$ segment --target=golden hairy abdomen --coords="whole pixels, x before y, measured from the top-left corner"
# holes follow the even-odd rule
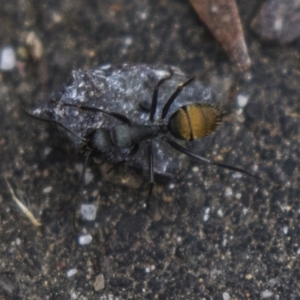
[[[172,134],[177,138],[190,141],[199,139],[209,135],[210,134],[215,131],[220,124],[221,123],[223,114],[221,110],[209,104],[202,104],[195,104],[187,105],[182,107],[172,115],[169,121],[169,128]]]

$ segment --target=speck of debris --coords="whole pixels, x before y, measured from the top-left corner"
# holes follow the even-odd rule
[[[193,172],[198,172],[199,171],[199,167],[198,166],[194,166],[192,169]]]
[[[268,281],[268,285],[271,287],[273,287],[278,283],[276,279],[271,279]]]
[[[231,188],[227,187],[225,191],[225,196],[228,197],[229,197],[233,195],[233,192]]]
[[[47,146],[44,150],[43,154],[45,157],[49,155],[52,150],[52,148],[48,147]]]
[[[46,194],[50,193],[52,190],[52,186],[49,186],[43,189],[43,193]]]
[[[238,172],[236,172],[232,174],[232,177],[238,179],[242,177],[242,174]]]
[[[26,40],[26,44],[29,48],[30,54],[34,61],[38,61],[42,58],[43,54],[43,46],[41,41],[35,32],[31,31],[32,32],[29,32],[27,37]]]
[[[217,211],[217,215],[220,217],[223,217],[224,215],[224,213],[222,209],[220,209]]]
[[[240,193],[238,193],[235,195],[236,199],[239,199],[240,200],[242,196],[242,194]]]
[[[206,222],[209,218],[209,216],[210,208],[205,208],[204,210],[203,221]]]
[[[94,176],[91,172],[85,172],[85,177],[84,175],[85,180],[85,184],[88,184],[93,180]]]
[[[97,275],[95,280],[94,283],[94,287],[95,291],[99,291],[105,288],[105,282],[103,274],[98,274],[100,275]]]
[[[174,189],[175,185],[176,184],[171,183],[170,185],[169,183],[169,189]]]

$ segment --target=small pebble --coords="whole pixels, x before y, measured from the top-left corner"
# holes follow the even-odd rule
[[[240,93],[237,97],[237,103],[240,108],[243,108],[248,104],[249,98],[248,96],[241,94]]]
[[[28,33],[26,40],[26,44],[29,48],[30,54],[34,61],[38,61],[42,58],[44,50],[43,51],[43,46],[42,42],[38,36],[35,32],[32,31]]]
[[[43,152],[43,154],[45,157],[49,155],[52,150],[52,148],[48,147],[46,147]]]
[[[270,279],[268,282],[268,286],[273,287],[278,283],[276,279]]]
[[[77,269],[75,268],[73,269],[71,269],[67,271],[67,277],[69,277],[69,278],[73,276],[77,273]]]
[[[50,193],[52,190],[52,186],[47,186],[49,187],[44,188],[43,191],[44,194]]]
[[[16,62],[16,55],[14,49],[10,46],[4,46],[0,51],[0,70],[3,71],[8,71],[12,70],[15,66]]]
[[[103,274],[99,274],[96,278],[94,283],[94,287],[95,291],[99,291],[103,289],[104,289],[105,285],[105,282]]]
[[[225,292],[221,295],[223,296],[223,300],[230,300],[231,298],[228,292]]]
[[[217,215],[220,217],[223,217],[224,215],[224,213],[222,209],[220,209],[217,211]]]
[[[209,218],[210,208],[205,208],[204,211],[203,217],[203,221],[206,222]]]
[[[79,237],[79,244],[81,245],[85,245],[90,244],[92,240],[92,236],[89,234],[85,235],[83,235]]]
[[[87,171],[85,174],[84,178],[85,184],[89,184],[94,178],[94,175],[90,172]]]
[[[91,221],[95,220],[97,211],[97,206],[90,204],[82,204],[80,207],[80,211],[83,219],[90,221]]]
[[[273,292],[268,290],[264,290],[266,291],[261,292],[261,297],[264,298],[268,298],[272,296],[273,296]]]
[[[229,188],[226,188],[225,192],[225,196],[228,197],[232,196],[233,194],[233,193],[232,189],[228,187]]]
[[[177,238],[177,242],[180,243],[182,242],[182,237],[178,236]]]

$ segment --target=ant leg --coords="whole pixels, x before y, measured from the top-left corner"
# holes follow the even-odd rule
[[[175,91],[170,97],[167,102],[164,106],[162,112],[161,120],[162,118],[163,120],[166,116],[171,106],[176,98],[185,86],[186,86],[192,82],[195,78],[195,76],[192,77],[186,81],[182,83],[180,83]]]
[[[150,200],[152,195],[154,184],[154,174],[153,157],[153,153],[152,142],[150,141],[148,145],[148,157],[149,173],[149,177],[150,185],[148,197],[146,204],[147,209],[149,209],[150,205]]]
[[[127,158],[129,158],[133,156],[138,152],[139,148],[139,144],[135,144],[134,146],[126,158],[121,161],[116,163],[108,170],[106,174],[108,174],[116,168],[119,167],[119,166],[124,164],[127,160]]]
[[[121,114],[116,112],[112,112],[106,111],[102,109],[94,107],[88,106],[71,104],[63,103],[64,106],[74,107],[78,109],[94,112],[100,112],[114,117],[120,121],[126,124],[131,125],[131,121],[125,116]]]
[[[204,157],[198,155],[192,152],[181,146],[172,140],[167,137],[164,137],[164,140],[169,143],[172,147],[180,152],[185,154],[189,156],[197,159],[205,163],[218,166],[219,167],[242,173],[255,178],[261,180],[261,178],[248,172],[247,171],[237,167],[224,164],[215,162]]]
[[[74,132],[68,128],[58,121],[44,118],[40,117],[38,117],[30,113],[25,110],[22,109],[22,110],[26,115],[30,117],[38,120],[41,121],[55,124],[67,131],[79,139],[83,141],[87,140],[86,139],[78,135]]]
[[[86,155],[82,171],[80,179],[80,187],[75,198],[74,208],[73,213],[73,226],[75,230],[77,228],[76,221],[76,213],[78,202],[78,194],[79,196],[82,192],[82,188],[83,190],[85,176],[87,165],[90,155],[92,151],[93,150],[89,150]]]
[[[167,80],[171,78],[173,76],[173,72],[174,71],[170,70],[170,75],[160,80],[156,85],[154,89],[153,95],[152,97],[152,101],[150,113],[149,118],[150,121],[154,121],[154,117],[156,112],[158,97],[158,90],[161,85]]]
[[[85,176],[87,165],[90,155],[92,151],[93,150],[88,150],[87,154],[86,155],[82,171],[80,179],[81,185],[80,191],[81,193],[84,184]]]

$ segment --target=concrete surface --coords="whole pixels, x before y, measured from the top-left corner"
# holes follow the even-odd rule
[[[26,37],[30,31],[36,34],[44,50],[44,55],[39,59],[39,46],[34,59],[19,59],[15,71],[1,73],[0,90],[0,158],[0,299],[267,299],[300,299],[300,254],[299,159],[300,151],[299,126],[300,106],[298,102],[300,86],[299,40],[286,46],[263,42],[250,30],[250,23],[257,11],[260,1],[239,1],[239,7],[253,67],[246,74],[236,75],[225,54],[198,18],[187,1],[180,0],[88,1],[13,1],[2,3],[1,12],[0,46],[10,45],[22,52]],[[66,83],[73,69],[86,69],[106,63],[120,64],[125,62],[175,65],[190,74],[194,74],[213,87],[219,102],[229,113],[222,127],[213,137],[195,145],[194,150],[207,157],[243,168],[262,177],[261,181],[212,166],[204,166],[190,159],[188,166],[166,183],[159,183],[156,187],[149,212],[142,212],[136,205],[147,196],[147,176],[139,176],[140,185],[130,175],[131,170],[119,170],[105,177],[105,165],[99,166],[91,161],[88,166],[90,182],[86,184],[78,203],[91,203],[98,206],[96,221],[84,221],[77,215],[77,232],[72,225],[73,208],[78,188],[82,159],[50,125],[30,119],[21,112],[18,107],[29,109],[35,107],[50,95],[53,90]],[[42,224],[38,229],[16,208],[3,177],[9,180],[18,198],[22,199]],[[249,99],[246,107],[239,108],[235,100],[240,94]],[[79,236],[92,235],[92,241],[87,245],[79,245]],[[233,91],[232,86],[239,86],[239,91]]]

